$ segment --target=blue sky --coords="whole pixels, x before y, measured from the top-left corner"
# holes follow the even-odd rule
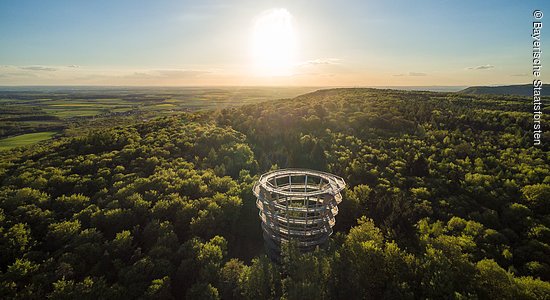
[[[474,85],[524,83],[532,81],[531,68],[531,33],[534,9],[546,12],[550,29],[550,1],[407,1],[403,0],[387,1],[336,1],[330,0],[302,1],[30,1],[0,1],[0,85],[66,85],[271,85],[357,86],[394,85]],[[291,15],[297,46],[292,74],[285,76],[259,76],[250,72],[252,61],[250,51],[254,20],[265,11],[283,8]],[[543,54],[543,79],[549,79],[550,71],[544,72],[544,65],[550,58],[547,54]],[[543,53],[548,37],[543,26]]]

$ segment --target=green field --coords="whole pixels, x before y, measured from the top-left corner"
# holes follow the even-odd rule
[[[0,151],[7,150],[17,147],[26,146],[38,143],[39,142],[47,140],[53,137],[58,132],[50,131],[45,132],[33,133],[19,135],[17,136],[1,139],[0,140]]]
[[[101,119],[98,124],[108,124],[132,122],[157,116],[170,115],[202,110],[217,109],[255,103],[283,98],[290,98],[313,90],[316,88],[301,87],[275,88],[259,87],[239,88],[235,87],[203,88],[198,87],[172,88],[76,88],[59,87],[53,89],[47,88],[26,88],[6,87],[0,89],[0,138],[20,135],[30,133],[52,131],[61,132],[78,122],[80,127],[84,121]]]

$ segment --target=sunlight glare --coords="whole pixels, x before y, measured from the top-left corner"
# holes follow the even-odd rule
[[[254,62],[255,74],[262,76],[288,76],[292,75],[292,68],[295,63],[296,49],[296,36],[293,28],[292,19],[292,15],[285,9],[272,9],[262,13],[255,19],[254,24],[252,38],[252,54]]]

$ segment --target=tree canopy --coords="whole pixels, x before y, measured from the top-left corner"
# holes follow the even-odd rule
[[[131,124],[110,125],[50,142],[0,153],[0,299],[183,299],[547,299],[550,294],[550,171],[548,146],[532,147],[529,132],[529,113],[525,98],[509,96],[479,96],[458,94],[365,89],[334,89],[315,92],[294,98],[205,112],[179,114]],[[279,167],[303,167],[327,171],[343,177],[348,184],[336,223],[336,232],[325,248],[301,254],[293,243],[283,245],[283,262],[275,264],[264,255],[260,225],[251,186],[262,172]]]

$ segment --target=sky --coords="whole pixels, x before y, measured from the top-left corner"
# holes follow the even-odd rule
[[[52,1],[5,0],[0,2],[0,85],[98,85],[147,86],[414,86],[463,86],[532,83],[532,32],[533,12],[536,8],[548,14],[542,20],[542,81],[550,81],[550,69],[546,72],[545,63],[550,64],[550,31],[545,33],[547,18],[550,29],[550,1],[410,0],[312,0],[270,1],[255,0],[147,1],[134,0]]]

